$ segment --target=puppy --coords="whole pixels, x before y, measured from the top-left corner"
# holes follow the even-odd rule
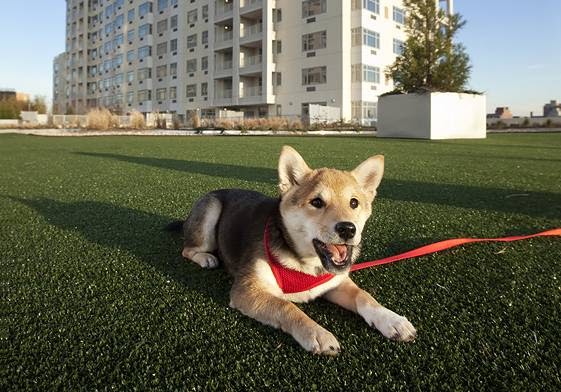
[[[270,198],[254,191],[230,189],[210,192],[196,202],[186,220],[170,224],[169,229],[183,232],[184,241],[182,255],[205,268],[216,268],[221,261],[234,280],[230,295],[230,305],[245,315],[290,334],[304,349],[317,354],[336,355],[341,349],[335,336],[306,315],[294,302],[305,302],[321,297],[358,314],[371,326],[375,327],[387,338],[400,341],[413,341],[417,331],[407,319],[382,306],[369,294],[357,286],[349,276],[350,267],[359,256],[362,230],[372,211],[371,207],[384,172],[384,157],[379,155],[371,157],[350,172],[324,168],[312,170],[294,148],[285,145],[281,152],[278,167],[280,198]]]

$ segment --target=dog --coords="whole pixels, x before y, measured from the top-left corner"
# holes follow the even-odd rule
[[[349,276],[349,269],[359,255],[363,228],[372,211],[372,205],[384,172],[384,157],[380,155],[370,157],[350,172],[326,168],[312,170],[297,151],[289,146],[283,146],[278,165],[280,198],[271,198],[254,191],[234,189],[217,190],[207,194],[197,201],[185,220],[169,223],[168,230],[184,233],[182,256],[205,268],[216,268],[221,262],[234,279],[230,294],[230,306],[245,315],[290,334],[305,349],[315,354],[335,355],[340,352],[340,345],[335,336],[306,315],[294,302],[307,302],[320,297],[358,314],[371,326],[377,328],[386,338],[407,342],[416,339],[416,330],[407,319],[382,306],[368,293],[357,286]]]

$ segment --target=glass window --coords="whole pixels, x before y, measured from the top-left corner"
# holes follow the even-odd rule
[[[405,10],[401,8],[393,6],[393,20],[397,23],[401,24],[405,24]]]
[[[152,49],[151,46],[144,46],[138,49],[138,59],[143,59],[148,57],[151,56],[152,52],[151,54]]]
[[[134,76],[135,72],[134,71],[130,71],[128,72],[127,73],[127,81],[128,83],[132,83],[134,80]]]
[[[138,93],[138,98],[139,102],[151,101],[151,90],[140,90]]]
[[[174,100],[177,98],[177,87],[170,87],[169,92],[169,99]]]
[[[393,38],[393,53],[398,55],[402,55],[403,54],[404,46],[404,42],[398,39]]]
[[[302,37],[302,50],[305,51],[316,50],[326,48],[327,44],[327,31],[314,32],[316,33],[304,34]]]
[[[193,34],[187,37],[187,48],[193,48],[197,46],[197,34]]]
[[[152,3],[150,2],[145,2],[139,6],[139,17],[143,17],[150,13],[152,13]]]
[[[374,83],[380,83],[380,71],[379,67],[370,66],[368,65],[364,65],[363,68],[363,79],[365,82]]]
[[[327,0],[306,0],[302,2],[302,17],[305,18],[327,12]]]
[[[167,90],[166,88],[160,88],[156,90],[156,98],[159,102],[160,101],[166,100]]]
[[[156,69],[156,77],[159,78],[163,78],[167,76],[167,66],[165,65],[161,65],[163,66],[158,66]]]
[[[139,38],[143,38],[151,34],[152,34],[152,24],[147,24],[149,23],[145,24],[144,24],[139,27]]]
[[[197,70],[197,59],[192,59],[187,61],[187,72],[189,73],[196,72]]]
[[[131,50],[127,52],[127,60],[128,62],[132,62],[134,61],[136,57],[136,53],[135,50]]]
[[[203,5],[202,8],[202,18],[204,19],[208,19],[208,5]]]
[[[175,15],[170,18],[170,29],[173,29],[177,28],[178,22],[178,17],[179,16]]]
[[[132,104],[134,101],[134,92],[128,92],[127,95],[127,102],[128,104]]]
[[[204,71],[208,69],[208,56],[205,56],[201,58],[201,70]]]
[[[208,43],[208,31],[203,31],[201,35],[201,41],[202,45],[207,45]]]
[[[374,13],[379,14],[379,0],[363,0],[363,8],[368,10],[369,11]]]
[[[158,34],[162,34],[167,31],[168,27],[168,21],[169,20],[165,19],[160,21],[157,23],[157,32]]]
[[[116,47],[122,45],[123,45],[124,41],[124,35],[122,34],[118,34],[120,35],[115,36],[114,42],[114,46]]]
[[[196,23],[198,19],[198,11],[199,10],[195,9],[190,11],[187,13],[187,22],[190,24]]]
[[[191,84],[186,86],[186,97],[189,98],[196,97],[196,84]]]
[[[158,0],[158,10],[159,12],[163,12],[168,6],[168,0]]]
[[[177,76],[177,63],[174,63],[170,64],[170,72],[169,70],[170,76]]]
[[[306,68],[302,70],[302,85],[308,85],[323,84],[327,83],[327,66],[320,66],[318,67]]]
[[[156,50],[156,55],[159,56],[164,56],[167,52],[167,42],[163,42],[163,43],[158,44]]]
[[[205,83],[201,83],[201,96],[208,96],[208,83],[204,82]]]
[[[128,16],[127,18],[128,22],[133,22],[135,17],[135,9],[132,9],[128,11]]]
[[[120,28],[124,25],[124,14],[119,14],[115,19],[114,24],[115,29]]]
[[[138,70],[138,79],[139,81],[143,81],[151,78],[151,73],[152,69],[150,68],[143,68]]]
[[[379,49],[380,45],[380,37],[379,33],[367,29],[363,29],[363,45]]]
[[[176,52],[177,50],[177,41],[178,43],[177,39],[174,39],[170,41],[170,52]]]

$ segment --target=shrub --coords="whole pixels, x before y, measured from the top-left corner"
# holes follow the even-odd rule
[[[100,130],[107,130],[115,126],[116,120],[109,110],[105,108],[98,108],[90,110],[87,114],[87,128],[91,129]]]
[[[136,129],[145,129],[146,125],[145,119],[143,115],[140,112],[136,111],[132,111],[130,115],[130,124],[131,128]]]
[[[201,128],[201,121],[200,117],[198,113],[196,113],[191,117],[191,121],[192,127],[196,129]]]

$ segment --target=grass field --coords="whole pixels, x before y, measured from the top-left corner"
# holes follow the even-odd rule
[[[170,219],[182,217],[197,198],[210,190],[227,187],[249,188],[275,196],[277,156],[283,143],[295,146],[313,167],[328,166],[350,169],[373,153],[386,155],[386,174],[364,236],[363,261],[398,253],[429,242],[460,236],[486,237],[530,233],[561,226],[561,134],[493,135],[482,141],[403,141],[371,138],[197,137],[123,137],[49,138],[9,135],[0,135],[0,245],[2,313],[0,336],[2,345],[0,390],[108,389],[223,390],[559,390],[561,386],[561,238],[546,238],[507,244],[474,244],[430,256],[353,273],[354,280],[389,308],[408,317],[419,331],[414,344],[401,344],[387,340],[356,316],[320,300],[301,306],[309,315],[336,335],[344,350],[337,358],[316,357],[302,350],[290,336],[251,320],[228,307],[229,278],[222,269],[207,271],[180,258],[180,240],[160,231]]]

